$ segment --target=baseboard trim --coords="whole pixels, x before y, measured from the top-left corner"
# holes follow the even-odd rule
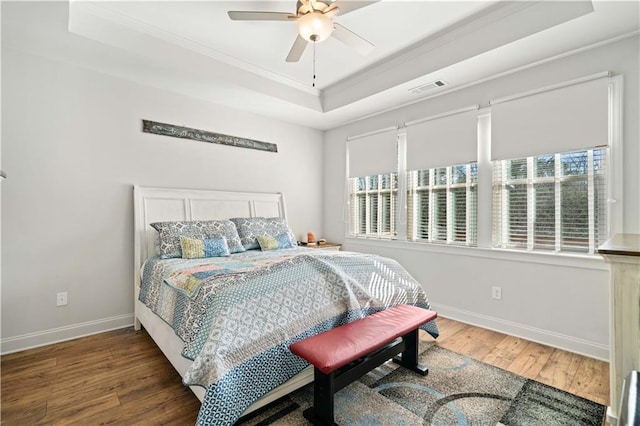
[[[0,340],[0,354],[3,355],[24,350],[66,341],[86,336],[132,326],[134,317],[132,313],[87,322],[70,325],[12,337],[4,338]]]
[[[436,303],[431,303],[431,307],[441,316],[466,323],[528,340],[608,362],[609,360],[609,346],[563,334],[501,319]]]
[[[598,343],[505,320],[432,302],[431,306],[440,316],[514,336],[608,362],[609,358],[609,347]],[[39,332],[6,338],[0,340],[0,351],[2,355],[42,346],[74,339],[90,335],[132,326],[134,321],[134,315],[133,313],[46,330]]]

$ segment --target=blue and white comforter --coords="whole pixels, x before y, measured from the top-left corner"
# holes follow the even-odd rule
[[[233,424],[249,406],[269,391],[287,381],[307,366],[306,362],[289,352],[288,346],[293,342],[365,316],[389,306],[404,303],[429,308],[428,300],[421,286],[395,261],[375,255],[296,248],[264,252],[252,250],[225,258],[189,259],[149,259],[144,266],[140,300],[168,323],[185,343],[182,355],[194,361],[182,380],[187,385],[199,385],[208,389],[198,419],[199,425]],[[198,270],[232,270],[229,275],[215,273],[198,275],[198,283],[186,291],[176,284],[175,278],[184,269]],[[436,338],[439,333],[434,322],[422,327]],[[213,262],[217,265],[213,269],[205,265]]]

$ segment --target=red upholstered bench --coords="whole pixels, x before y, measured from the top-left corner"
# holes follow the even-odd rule
[[[425,376],[428,372],[427,368],[418,364],[418,327],[438,317],[435,312],[409,305],[397,305],[366,317],[305,339],[290,345],[291,352],[314,365],[314,405],[303,413],[313,424],[334,425],[334,410],[333,397],[336,392],[388,360],[392,358],[402,366]]]

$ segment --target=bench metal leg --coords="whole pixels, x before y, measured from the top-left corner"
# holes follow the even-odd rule
[[[395,354],[401,354],[393,358],[395,362],[408,369],[424,376],[428,374],[428,370],[425,366],[418,364],[419,347],[418,330],[416,329],[402,336],[402,341],[397,341],[366,357],[360,362],[353,366],[347,366],[328,374],[323,373],[315,367],[314,374],[314,404],[303,412],[304,417],[317,426],[326,426],[335,425],[334,418],[334,393],[356,380],[363,375],[385,362]]]
[[[418,363],[419,341],[418,328],[408,333],[402,337],[405,344],[405,348],[401,355],[393,358],[393,361],[410,370],[418,373],[424,376],[428,375],[428,368]]]
[[[334,395],[336,391],[335,376],[334,372],[326,375],[316,368],[314,369],[314,405],[303,412],[304,417],[310,421],[315,425],[330,426],[335,425],[334,420]]]

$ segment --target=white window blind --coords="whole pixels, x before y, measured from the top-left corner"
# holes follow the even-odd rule
[[[477,244],[477,163],[460,165],[408,172],[407,220],[407,235],[409,240],[416,241],[439,242],[472,246]]]
[[[608,148],[595,149],[497,161],[493,162],[493,241],[495,247],[562,252],[584,252],[593,254],[598,246],[608,238],[607,213],[607,198]]]
[[[477,105],[422,120],[407,123],[407,170],[425,170],[433,168],[473,162],[477,160]]]
[[[501,160],[521,158],[552,153],[575,151],[608,144],[608,90],[609,78],[599,76],[587,81],[575,82],[558,88],[546,89],[532,93],[491,101],[491,144],[492,159]]]
[[[353,236],[381,238],[395,238],[397,234],[396,222],[398,191],[398,184],[397,173],[386,173],[388,174],[366,176],[349,179],[350,191],[350,214],[349,233]]]
[[[349,138],[347,142],[348,156],[348,177],[351,178],[375,175],[379,175],[393,172],[397,172],[397,129],[393,128],[383,130],[359,137]]]

